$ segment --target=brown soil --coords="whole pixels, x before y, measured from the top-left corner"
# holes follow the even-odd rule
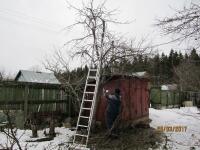
[[[152,128],[146,128],[136,127],[134,128],[130,128],[124,129],[118,132],[119,133],[118,137],[111,137],[107,135],[105,131],[98,131],[97,133],[93,133],[90,138],[89,141],[88,145],[91,149],[92,150],[96,149],[99,150],[148,150],[149,148],[154,149],[158,148],[163,141],[164,134],[161,133]]]

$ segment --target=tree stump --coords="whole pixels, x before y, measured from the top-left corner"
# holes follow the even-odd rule
[[[37,134],[38,128],[37,127],[37,123],[35,119],[34,119],[30,121],[32,122],[31,123],[32,137],[34,138],[38,137],[38,132]]]
[[[49,136],[51,137],[55,137],[56,136],[55,129],[55,122],[53,118],[52,120],[51,118],[50,123]]]

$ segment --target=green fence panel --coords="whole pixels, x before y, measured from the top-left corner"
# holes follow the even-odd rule
[[[180,105],[181,104],[180,99],[180,94],[177,90],[174,94],[174,101],[175,105]]]
[[[161,91],[161,106],[167,106],[168,102],[168,93],[165,91]]]
[[[16,89],[15,87],[14,98],[17,102],[18,101],[24,101],[24,88],[22,87],[17,87]]]
[[[152,104],[160,104],[161,103],[160,96],[161,98],[161,94],[160,89],[154,88],[155,89],[151,89],[150,95],[150,99]]]
[[[168,95],[168,105],[166,106],[174,106],[175,102],[175,95],[173,91],[167,91]]]

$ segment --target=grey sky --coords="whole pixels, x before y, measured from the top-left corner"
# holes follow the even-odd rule
[[[72,34],[76,34],[77,30],[69,34],[63,31],[63,28],[73,23],[76,15],[67,6],[65,0],[0,0],[0,69],[4,69],[8,72],[16,72],[20,69],[29,69],[33,66],[37,65],[41,65],[41,62],[47,54],[51,54],[55,48],[59,48],[66,40],[70,38]],[[192,0],[107,0],[106,6],[111,9],[118,8],[120,11],[118,16],[119,20],[134,20],[134,22],[128,25],[117,26],[113,27],[116,32],[120,32],[127,35],[127,37],[141,37],[148,34],[155,38],[154,39],[155,43],[164,42],[158,36],[154,37],[154,35],[159,35],[156,32],[157,28],[153,27],[152,23],[155,23],[155,19],[158,18],[173,14],[173,11],[170,7],[179,9]],[[71,0],[73,5],[80,6],[82,0]],[[171,47],[169,45],[160,48],[169,51]]]

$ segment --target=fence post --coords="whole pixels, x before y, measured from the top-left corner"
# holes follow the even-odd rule
[[[179,95],[178,93],[178,106],[180,109],[181,105],[181,91],[178,91]]]
[[[71,99],[68,95],[69,107],[69,111],[68,116],[71,117]]]
[[[169,99],[169,91],[167,89],[166,95],[167,93],[167,97],[166,108],[170,107],[169,106],[168,97]]]
[[[160,104],[162,108],[162,100],[161,93],[161,89],[159,90],[160,98]]]
[[[176,92],[174,90],[173,93],[173,103],[172,101],[173,105],[173,109],[175,106],[176,96]]]
[[[29,90],[29,86],[27,85],[25,85],[25,90],[24,103],[24,121],[26,121],[28,113],[28,102]]]
[[[194,105],[197,106],[197,93],[195,91],[194,96]]]
[[[42,88],[42,100],[44,100],[44,88]]]

